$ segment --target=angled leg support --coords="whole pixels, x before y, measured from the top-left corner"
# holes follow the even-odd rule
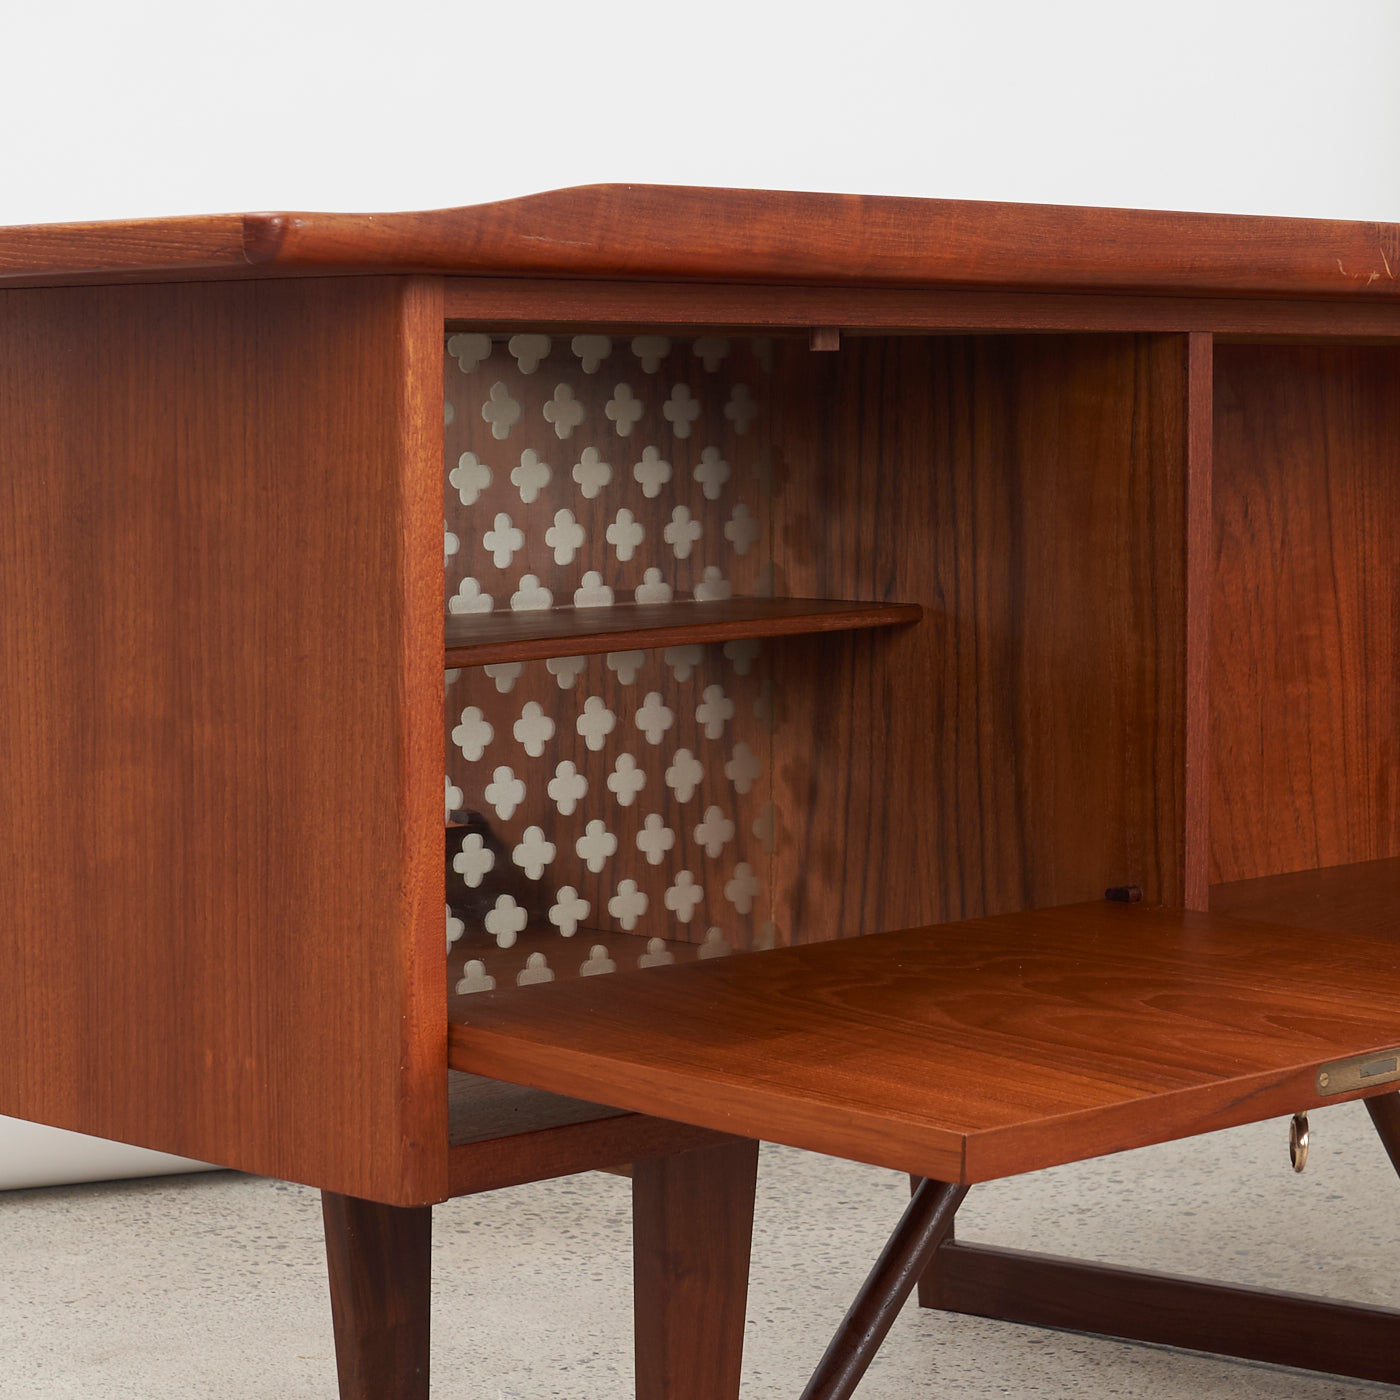
[[[323,1190],[322,1200],[340,1395],[341,1400],[428,1400],[429,1382],[431,1207],[393,1207]]]
[[[802,1400],[848,1400],[873,1359],[898,1314],[940,1244],[952,1228],[954,1216],[969,1188],[927,1179],[916,1187],[913,1197],[802,1394]]]
[[[633,1164],[634,1296],[637,1400],[736,1400],[739,1392],[757,1166],[758,1143],[735,1138],[713,1146],[640,1161]]]

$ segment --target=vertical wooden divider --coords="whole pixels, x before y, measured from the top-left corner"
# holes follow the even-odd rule
[[[1212,496],[1213,466],[1213,395],[1214,347],[1211,333],[1198,332],[1187,335],[1186,452],[1186,645],[1184,849],[1183,856],[1184,908],[1205,911],[1209,903],[1211,763],[1209,686],[1211,631],[1210,611],[1214,536]]]

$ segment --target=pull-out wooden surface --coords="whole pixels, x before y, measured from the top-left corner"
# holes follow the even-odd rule
[[[1365,1089],[1319,1098],[1314,1077],[1329,1062],[1391,1048],[1400,1042],[1400,944],[1197,913],[1098,902],[523,989],[474,994],[454,1003],[450,1057],[453,1067],[730,1132],[773,1140],[956,1182],[990,1179],[1357,1097]]]

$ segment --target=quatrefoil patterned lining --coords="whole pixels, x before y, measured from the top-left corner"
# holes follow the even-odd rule
[[[454,983],[463,992],[710,956],[780,941],[770,909],[771,859],[779,825],[771,800],[771,680],[760,643],[742,639],[719,647],[689,646],[495,665],[448,674],[447,813],[479,812],[489,823],[494,850],[464,828],[453,844],[447,927]],[[447,607],[460,613],[771,593],[768,508],[771,468],[763,391],[772,361],[768,342],[715,337],[490,335],[463,331],[447,340],[445,546]]]

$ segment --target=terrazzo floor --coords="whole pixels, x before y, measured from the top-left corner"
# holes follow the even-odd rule
[[[0,1194],[0,1397],[8,1400],[334,1400],[336,1393],[317,1194],[305,1188],[228,1173]],[[1359,1105],[1342,1105],[1313,1115],[1312,1158],[1301,1178],[1287,1168],[1286,1119],[973,1189],[959,1215],[960,1237],[1400,1306],[1400,1186]],[[592,1174],[454,1201],[435,1212],[433,1400],[626,1400],[631,1394],[628,1182]],[[858,1392],[858,1400],[931,1400],[935,1397],[1123,1397],[1127,1400],[1319,1400],[1400,1395],[1399,1388],[923,1311],[910,1304]],[[770,1147],[761,1161],[743,1400],[794,1400],[908,1197],[905,1179],[893,1173]]]

